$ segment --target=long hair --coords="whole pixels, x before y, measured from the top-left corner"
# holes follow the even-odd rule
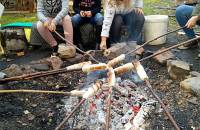
[[[108,5],[109,4],[112,6],[116,6],[117,7],[123,4],[124,4],[125,8],[129,8],[131,5],[131,0],[106,0],[108,1]]]

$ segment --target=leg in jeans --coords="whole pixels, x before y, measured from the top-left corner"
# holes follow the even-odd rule
[[[73,31],[71,19],[69,15],[65,16],[62,20],[62,23],[64,30],[65,39],[70,43],[73,43]]]
[[[81,14],[74,14],[76,15],[72,16],[71,20],[72,19],[73,30],[74,32],[74,42],[77,46],[78,44],[80,48],[81,44],[80,41],[81,43],[81,39],[80,36],[81,38],[80,32],[80,28],[79,27],[83,20],[82,19],[80,15]]]
[[[121,30],[121,26],[124,24],[123,20],[122,15],[118,14],[117,13],[114,17],[111,27],[110,34],[110,40],[111,44],[114,43],[120,42],[120,38],[121,38],[120,34]]]
[[[124,16],[124,20],[125,24],[126,25],[129,27],[128,31],[129,29],[129,39],[127,40],[132,41],[137,41],[137,43],[141,43],[142,41],[142,31],[145,19],[143,14],[139,14],[134,11],[133,11],[129,13]]]
[[[97,44],[96,45],[96,49],[97,49],[101,40],[101,33],[103,21],[103,17],[104,18],[102,14],[101,13],[97,13],[93,18],[92,16],[91,23],[95,25],[96,25],[96,40]]]
[[[185,26],[188,21],[192,16],[192,14],[194,7],[192,6],[186,5],[183,5],[179,6],[176,10],[176,18],[180,26],[183,26],[181,27]],[[185,28],[183,29],[186,34],[187,35],[189,39],[191,39],[195,37],[195,33],[193,29]]]
[[[37,29],[39,33],[45,41],[49,44],[50,44],[51,47],[53,47],[57,46],[57,42],[54,37],[53,37],[51,33],[48,29],[49,28],[44,27],[43,23],[39,21],[37,23]]]

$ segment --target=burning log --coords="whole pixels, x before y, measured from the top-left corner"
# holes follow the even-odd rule
[[[121,55],[111,60],[107,63],[108,67],[113,67],[120,62],[122,62],[125,58],[125,54],[121,54]]]
[[[93,72],[91,71],[104,70],[108,68],[108,66],[104,63],[101,63],[97,64],[87,65],[83,66],[82,71],[86,73]]]
[[[134,67],[132,63],[128,63],[124,65],[114,69],[114,71],[116,75],[120,75],[129,71],[133,69],[134,69]]]
[[[87,99],[90,97],[95,95],[96,93],[101,87],[103,83],[100,81],[98,81],[90,87],[83,95],[83,98],[82,99],[78,104],[67,117],[65,117],[63,121],[57,126],[55,130],[58,130],[62,128],[66,121],[67,123],[68,120],[76,111],[86,100]]]

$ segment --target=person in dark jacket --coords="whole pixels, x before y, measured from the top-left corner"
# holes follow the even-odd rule
[[[80,42],[80,28],[79,30],[80,25],[82,25],[86,23],[90,23],[91,24],[96,25],[96,31],[97,43],[100,42],[100,35],[103,22],[103,15],[99,12],[101,12],[101,0],[74,0],[73,3],[73,7],[75,14],[72,18],[72,22],[74,29],[74,33],[75,41],[73,42]]]

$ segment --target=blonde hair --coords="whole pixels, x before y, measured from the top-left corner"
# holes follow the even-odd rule
[[[119,6],[123,4],[124,4],[125,8],[127,8],[131,6],[131,0],[108,0],[108,4],[112,5],[110,6],[116,6],[114,5]]]

